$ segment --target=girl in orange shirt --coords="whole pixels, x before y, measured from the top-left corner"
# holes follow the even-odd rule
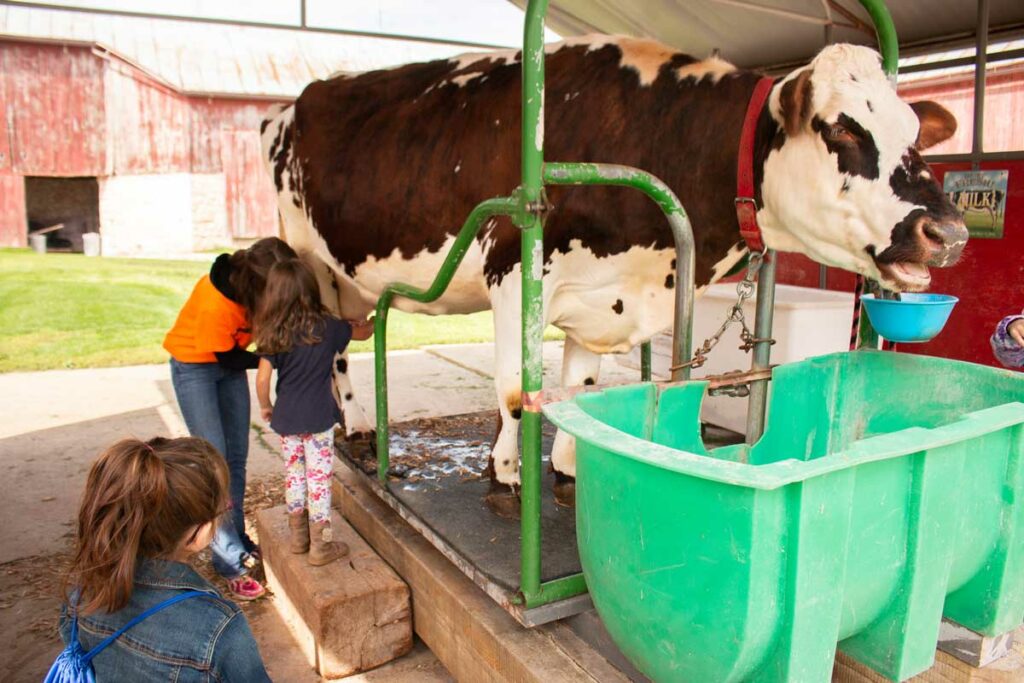
[[[250,397],[246,371],[258,367],[258,357],[245,349],[251,343],[250,318],[262,293],[268,271],[277,262],[296,257],[295,252],[279,238],[268,238],[256,242],[250,248],[219,256],[208,273],[199,280],[164,340],[164,347],[171,355],[171,378],[180,409],[191,435],[206,439],[224,456],[230,475],[231,513],[218,528],[211,544],[214,569],[227,580],[229,592],[237,599],[252,600],[263,595],[266,591],[248,572],[260,560],[259,549],[246,533],[243,510],[249,437]]]

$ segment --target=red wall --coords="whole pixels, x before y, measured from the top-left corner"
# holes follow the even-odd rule
[[[981,164],[982,169],[1009,169],[1009,175],[1004,236],[1000,239],[970,239],[960,262],[952,268],[932,270],[932,292],[952,294],[960,298],[943,332],[928,344],[900,344],[899,351],[950,358],[997,366],[988,341],[997,322],[1004,316],[1024,311],[1024,160]],[[819,266],[803,256],[786,254],[779,259],[778,282],[813,287],[817,287]],[[828,288],[852,292],[854,286],[854,275],[834,269],[829,269]],[[970,164],[932,164],[940,184],[947,170],[970,170]]]

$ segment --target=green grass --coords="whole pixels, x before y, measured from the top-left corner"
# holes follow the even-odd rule
[[[164,336],[198,278],[207,271],[209,263],[134,259],[94,258],[68,254],[39,255],[27,250],[0,249],[0,372],[65,368],[101,367],[164,362],[168,354],[160,347]],[[493,341],[491,312],[461,316],[423,316],[393,311],[389,317],[389,349],[408,349],[434,344]],[[372,351],[372,341],[353,343],[351,351]],[[550,328],[545,338],[561,338],[559,333]]]

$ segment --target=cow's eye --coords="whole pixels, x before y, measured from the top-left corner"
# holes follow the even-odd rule
[[[833,142],[852,143],[856,141],[854,134],[841,124],[835,123],[828,124],[824,132],[826,139]]]

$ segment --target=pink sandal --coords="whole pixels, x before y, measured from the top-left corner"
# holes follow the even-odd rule
[[[255,579],[248,575],[245,575],[232,579],[227,580],[228,594],[233,598],[237,600],[248,601],[255,600],[261,597],[266,593],[266,589]]]

